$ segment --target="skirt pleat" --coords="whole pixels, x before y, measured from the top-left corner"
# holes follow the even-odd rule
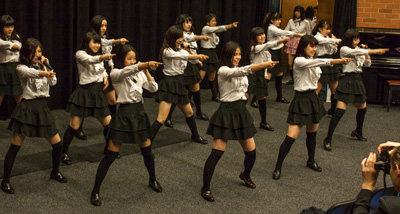
[[[187,65],[186,69],[184,71],[183,78],[186,86],[187,85],[193,85],[200,82],[202,79],[200,75],[200,68],[199,64],[193,64],[189,62]]]
[[[362,79],[361,73],[346,73],[346,74],[339,83],[337,89],[336,88],[335,99],[336,99],[345,103],[365,103],[367,98],[366,95],[366,90],[363,82]]]
[[[323,102],[318,96],[314,90],[308,90],[310,91],[300,92],[296,91],[293,99],[290,105],[288,110],[289,114],[288,113],[287,123],[294,125],[300,125],[317,124],[324,115],[326,115],[326,111],[324,107]]]
[[[17,73],[16,68],[18,64],[18,62],[10,62],[8,63],[0,63],[0,95],[7,95],[12,96],[21,95],[22,93],[22,89],[20,80]]]
[[[186,105],[188,102],[189,104],[188,92],[185,86],[183,76],[179,75],[180,76],[167,76],[163,79],[160,81],[158,90],[155,96],[155,98],[157,102],[164,101],[170,103]]]

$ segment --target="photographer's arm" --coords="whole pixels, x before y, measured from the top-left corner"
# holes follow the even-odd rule
[[[383,150],[388,147],[399,147],[400,145],[400,143],[398,142],[386,141],[388,142],[379,145],[378,150],[379,155],[382,151]]]

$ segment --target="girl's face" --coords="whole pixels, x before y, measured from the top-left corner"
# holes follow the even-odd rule
[[[102,21],[100,29],[100,36],[103,36],[105,33],[107,29],[107,22],[105,19],[103,20]]]
[[[131,50],[131,51],[126,54],[124,61],[124,66],[128,66],[133,65],[135,64],[137,60],[136,61],[136,56],[135,52]]]
[[[239,63],[241,59],[241,49],[239,48],[237,48],[233,56],[232,57],[232,63],[234,67],[239,66]]]
[[[354,38],[353,41],[353,48],[355,48],[359,45],[360,41],[360,38]]]
[[[35,50],[35,52],[34,52],[32,57],[31,55],[32,61],[31,59],[32,64],[36,64],[39,63],[39,59],[38,58],[42,56],[42,51],[39,45]]]
[[[265,43],[266,37],[264,32],[263,34],[260,34],[257,36],[257,40],[258,44],[262,44]]]
[[[295,11],[294,14],[296,18],[300,18],[301,14],[301,12],[299,11]]]
[[[101,44],[99,43],[95,43],[92,38],[89,43],[89,47],[93,53],[97,53],[99,50],[101,46]]]
[[[209,25],[211,27],[215,27],[217,24],[216,18],[214,16],[208,23],[207,21],[207,25]]]
[[[6,37],[10,37],[14,30],[14,25],[8,25],[10,26],[6,26],[3,28],[3,32]]]
[[[314,9],[314,16],[317,16],[318,10],[316,9]]]
[[[315,55],[317,48],[316,44],[315,46],[311,46],[309,43],[306,48],[303,50],[305,50],[306,58],[313,57]]]
[[[183,37],[181,37],[177,39],[176,42],[176,47],[179,48],[180,48],[183,41]]]
[[[328,36],[331,32],[331,29],[328,29],[328,26],[326,26],[322,28],[319,28],[319,32],[324,36]]]
[[[275,20],[271,20],[271,23],[277,27],[280,27],[282,20],[281,19],[277,19]]]
[[[189,32],[191,30],[192,26],[192,22],[188,21],[185,21],[182,25],[183,29],[185,32]]]

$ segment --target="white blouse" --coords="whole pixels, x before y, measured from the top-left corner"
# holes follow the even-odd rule
[[[52,86],[56,85],[57,81],[57,79],[55,75],[51,80],[46,77],[39,77],[39,72],[42,71],[48,71],[45,67],[39,70],[36,69],[22,64],[19,64],[16,69],[21,82],[21,86],[23,91],[22,96],[23,99],[28,99],[26,100],[33,99],[43,97],[50,97],[49,90],[50,92],[50,86]],[[40,67],[39,65],[36,66]]]
[[[113,43],[112,45],[112,41],[115,39],[106,39],[106,38],[104,35],[101,39],[101,42],[102,54],[111,54]],[[111,59],[106,61],[110,67],[113,66],[114,66],[113,60]]]
[[[294,34],[294,32],[285,30],[283,30],[279,28],[272,24],[270,24],[268,28],[267,37],[267,41],[276,41],[282,39],[287,36],[293,36]],[[278,50],[280,49],[285,45],[282,43],[270,49],[274,50]]]
[[[220,67],[217,73],[218,75],[218,86],[220,94],[220,98],[221,102],[232,102],[240,100],[247,100],[245,93],[248,87],[248,80],[247,75],[251,73],[250,65],[247,66],[231,68],[227,66]]]
[[[130,103],[137,103],[145,101],[142,96],[143,91],[142,87],[146,89],[152,93],[156,92],[158,89],[158,84],[154,81],[148,81],[147,77],[143,72],[138,70],[138,64],[128,66],[121,69],[113,69],[110,74],[111,79],[117,95],[117,103],[123,103],[121,104]]]
[[[22,47],[22,43],[17,40],[4,40],[0,38],[0,63],[17,62],[19,62],[20,51],[12,50],[12,47],[15,45],[19,45],[17,46]]]
[[[205,35],[211,37],[211,39],[207,41],[203,40],[201,40],[201,47],[204,48],[210,49],[212,48],[216,48],[216,47],[219,43],[219,37],[215,34],[217,33],[225,31],[227,31],[225,25],[218,26],[214,27],[211,27],[207,25],[202,28],[202,32],[201,35]]]
[[[251,47],[250,56],[250,63],[253,64],[258,64],[263,62],[272,61],[272,59],[271,55],[268,50],[275,46],[277,46],[277,41],[273,41],[262,44],[261,44],[254,46]],[[267,72],[268,69],[265,69],[265,75],[266,77],[268,73]]]
[[[362,66],[369,67],[371,66],[371,61],[370,59],[366,59],[366,55],[368,55],[369,49],[362,49],[358,47],[356,48],[351,48],[347,46],[343,46],[340,50],[340,57],[343,58],[351,58],[355,59],[353,60],[347,64],[348,65],[343,64],[343,73],[350,73],[355,72],[353,73],[358,73],[362,72]]]
[[[187,65],[189,53],[185,50],[184,49],[180,49],[177,51],[175,51],[171,48],[165,48],[163,52],[162,58],[164,67],[163,72],[166,76],[173,76],[182,75]]]
[[[197,54],[197,50],[198,46],[196,40],[194,39],[195,35],[193,32],[188,32],[184,31],[183,36],[184,42],[189,43],[191,47],[195,48],[196,49],[192,49],[190,50],[194,53],[192,54]],[[197,59],[193,60],[189,60],[189,62],[193,64],[196,64],[200,61]]]
[[[330,59],[314,58],[296,57],[294,61],[293,69],[294,73],[293,72],[294,80],[294,90],[297,91],[302,92],[310,90],[314,90],[317,89],[317,85],[321,75],[322,71],[320,67],[323,66],[332,66],[330,62],[332,60]]]
[[[330,55],[331,55],[337,52],[337,48],[335,45],[335,44],[339,44],[339,41],[340,39],[331,38],[323,36],[320,32],[316,32],[318,33],[314,36],[318,41],[317,50],[316,52],[317,56]]]
[[[285,29],[285,30],[290,31],[292,31],[296,33],[306,34],[307,31],[309,31],[309,25],[304,20],[302,21],[299,19],[295,19],[297,20],[290,19]]]
[[[102,61],[100,61],[100,55],[93,56],[88,54],[85,50],[80,50],[76,52],[76,61],[78,70],[79,78],[79,84],[82,85],[86,85],[91,83],[102,82],[103,82],[104,78],[108,76],[105,68]]]

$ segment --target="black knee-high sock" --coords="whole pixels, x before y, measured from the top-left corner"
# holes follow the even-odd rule
[[[116,158],[118,154],[118,152],[107,151],[106,155],[104,157],[100,163],[98,167],[95,180],[95,184],[92,191],[92,195],[95,194],[99,193],[100,189],[100,187],[107,173],[110,166],[114,161]]]
[[[63,146],[62,153],[66,154],[67,152],[68,154],[68,149],[75,135],[78,130],[74,130],[72,127],[68,126],[64,134],[63,139]]]
[[[267,123],[266,116],[266,100],[264,99],[262,100],[258,100],[259,106],[259,111],[261,119],[261,123],[265,124]]]
[[[257,98],[254,94],[253,97],[251,101],[251,103],[257,102]]]
[[[286,136],[280,147],[279,153],[277,161],[275,168],[275,169],[280,170],[281,170],[282,165],[285,158],[289,152],[295,140],[295,139],[292,138],[288,136]]]
[[[312,163],[316,162],[315,161],[314,157],[315,157],[316,140],[316,136],[317,132],[306,132],[307,137],[306,138],[306,143],[308,154],[308,161],[310,161]]]
[[[103,134],[105,139],[105,143],[104,154],[106,154],[108,150],[109,143],[109,139],[107,137],[108,132],[109,128],[108,124],[107,126],[104,126],[103,129]]]
[[[10,181],[11,170],[12,170],[16,156],[21,146],[17,146],[13,144],[11,144],[5,158],[4,165],[4,175],[2,183],[9,183]]]
[[[59,172],[59,168],[61,157],[62,150],[63,146],[63,143],[60,141],[59,143],[55,144],[52,145],[52,162],[53,168],[51,173],[57,173]]]
[[[209,85],[212,93],[212,97],[215,98],[217,97],[218,93],[218,89],[216,83],[216,81],[209,81]]]
[[[244,168],[245,168],[244,172],[244,176],[246,179],[250,177],[250,174],[256,160],[256,148],[255,150],[248,152],[245,151]]]
[[[363,136],[362,133],[363,125],[366,112],[367,111],[365,107],[364,109],[358,109],[356,117],[357,125],[356,131],[359,135]]]
[[[154,156],[152,152],[151,146],[147,146],[149,147],[141,148],[140,149],[144,159],[144,163],[146,167],[149,174],[149,178],[151,182],[156,181],[155,171],[155,167]]]
[[[193,92],[192,91],[193,97],[193,98],[196,108],[196,114],[197,116],[201,116],[202,115],[201,104],[200,89],[199,91]]]
[[[218,162],[222,156],[224,152],[225,151],[215,150],[217,149],[212,149],[212,151],[205,164],[203,174],[203,187],[202,189],[206,191],[210,190],[210,183],[216,166]]]
[[[111,114],[112,117],[115,113],[117,109],[116,108],[116,104],[112,105],[108,105],[109,110]]]
[[[188,97],[190,101],[192,97],[193,96],[193,92],[191,92],[188,88]]]
[[[282,94],[282,76],[275,76],[275,86],[277,93],[277,99],[281,99],[283,97]]]
[[[289,69],[290,77],[291,75],[291,80],[294,81],[293,74],[293,69]]]
[[[192,137],[198,138],[199,136],[195,120],[193,114],[191,117],[187,118],[186,117],[186,122],[188,125],[191,131],[192,135]]]
[[[345,112],[345,110],[341,109],[336,109],[334,115],[333,115],[329,125],[328,132],[328,134],[326,138],[327,142],[331,142],[332,141],[332,137],[337,125],[344,114]]]
[[[154,138],[155,138],[157,133],[162,126],[163,124],[159,122],[156,120],[155,120],[152,125],[152,129],[153,135],[151,139],[151,142],[153,142]]]
[[[172,115],[176,107],[176,104],[172,104],[168,115],[167,118],[167,120],[171,120]]]
[[[83,129],[84,118],[82,118],[82,121],[78,130],[76,131],[82,131]]]
[[[337,102],[337,101],[334,97],[335,94],[331,94],[331,109],[330,109],[332,113],[334,113],[336,108]]]

